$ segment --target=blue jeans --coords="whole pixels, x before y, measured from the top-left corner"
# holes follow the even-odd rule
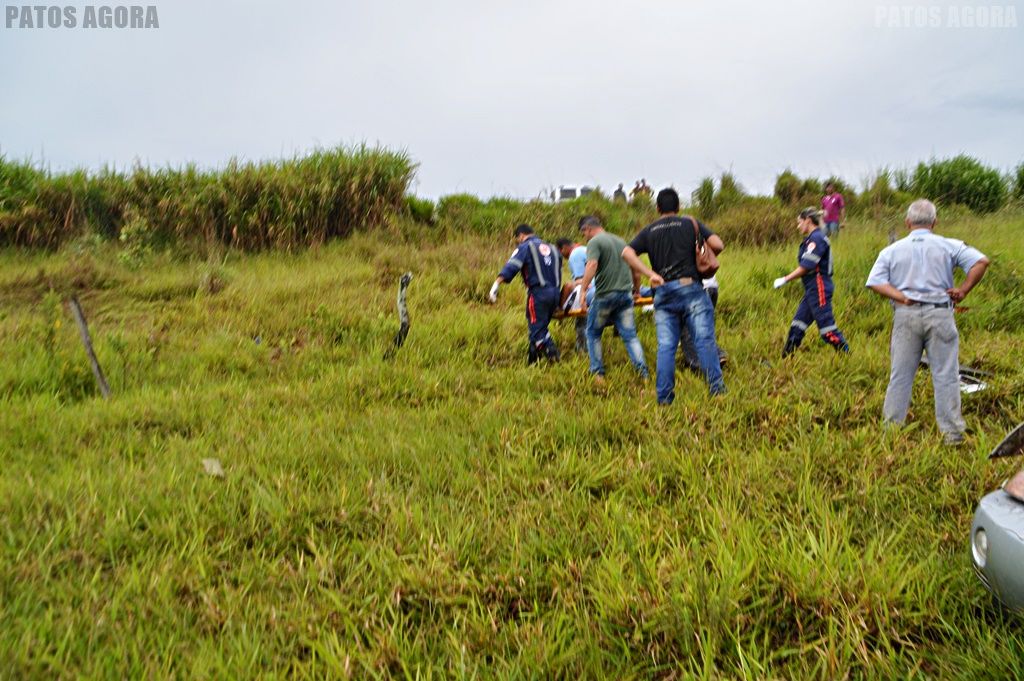
[[[694,342],[701,369],[708,383],[712,395],[725,393],[725,389],[715,336],[714,310],[710,299],[699,282],[684,286],[675,281],[671,281],[655,289],[654,302],[655,321],[658,346],[656,372],[656,387],[658,402],[662,404],[671,404],[674,399],[676,356],[684,324]]]
[[[825,229],[824,229],[826,237],[832,237],[838,235],[840,228],[840,223],[837,221],[830,221],[825,223]]]
[[[618,291],[595,298],[588,309],[586,334],[591,373],[604,376],[604,370],[601,337],[604,328],[612,323],[617,329],[630,360],[638,372],[645,378],[649,376],[642,347],[636,333],[632,293],[627,291]]]

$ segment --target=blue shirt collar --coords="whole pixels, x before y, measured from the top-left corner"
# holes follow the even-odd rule
[[[925,233],[932,233],[932,230],[927,228],[916,228],[910,232],[910,235],[915,235]]]

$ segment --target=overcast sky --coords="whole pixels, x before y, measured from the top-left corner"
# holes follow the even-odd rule
[[[10,158],[31,158],[55,169],[141,163],[221,165],[229,158],[256,159],[290,156],[320,146],[363,142],[404,149],[420,164],[414,191],[432,197],[457,192],[528,197],[557,184],[593,183],[608,188],[643,177],[656,187],[672,184],[689,193],[702,176],[731,169],[747,188],[764,192],[787,165],[801,174],[839,174],[858,185],[876,168],[965,152],[1005,169],[1024,161],[1024,0],[997,5],[1009,27],[958,27],[954,24],[997,20],[991,5],[911,2],[894,7],[865,1],[655,0],[642,1],[462,0],[296,2],[156,0],[160,27],[154,30],[9,28],[0,23],[0,152]],[[914,11],[937,7],[923,27]]]

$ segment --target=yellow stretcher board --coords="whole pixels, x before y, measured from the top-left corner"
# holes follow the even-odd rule
[[[552,316],[556,319],[573,318],[585,317],[586,313],[578,309],[573,310],[569,312],[565,312],[560,309]],[[648,305],[653,303],[653,297],[647,296],[649,297],[634,296],[634,305],[639,306]]]

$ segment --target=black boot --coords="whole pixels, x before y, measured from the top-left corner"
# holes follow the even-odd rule
[[[552,362],[558,362],[560,359],[560,354],[558,349],[556,345],[553,341],[549,341],[544,347],[546,357]]]
[[[797,350],[800,345],[800,341],[791,337],[787,339],[787,340],[782,353],[782,357],[784,358],[790,355]]]
[[[528,353],[527,366],[533,365],[537,362],[539,358],[539,354],[537,349],[535,345],[531,342],[528,347]]]

